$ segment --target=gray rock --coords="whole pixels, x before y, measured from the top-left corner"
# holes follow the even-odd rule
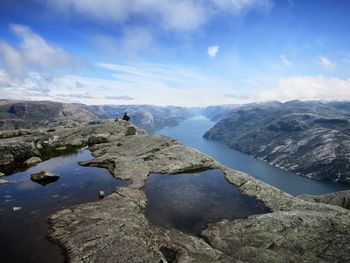
[[[298,198],[308,201],[310,201],[320,203],[330,204],[342,207],[346,209],[350,209],[350,190],[346,191],[344,191],[322,195],[299,195]]]
[[[92,136],[88,138],[88,142],[87,142],[89,146],[96,145],[94,144],[99,144],[108,142],[108,139],[106,137],[100,136]]]
[[[129,128],[128,126],[125,136],[136,135],[137,130],[136,129],[135,127],[131,126]]]
[[[32,157],[30,158],[23,163],[28,166],[32,166],[37,164],[43,161],[38,157]]]
[[[95,159],[81,163],[81,165],[103,167],[109,170],[116,178],[129,179],[131,183],[128,187],[119,188],[117,192],[97,202],[74,206],[57,212],[50,219],[52,230],[49,235],[68,251],[70,262],[143,262],[165,262],[169,261],[184,262],[349,262],[350,248],[347,243],[350,238],[350,212],[342,207],[305,201],[294,197],[240,172],[235,171],[220,164],[211,158],[195,150],[186,147],[177,141],[168,137],[139,134],[132,136],[125,136],[125,129],[123,135],[112,137],[109,143],[95,145],[90,148]],[[210,225],[202,234],[205,239],[188,235],[173,229],[163,229],[150,225],[144,214],[147,199],[143,190],[149,173],[164,173],[168,174],[193,171],[208,168],[214,168],[223,170],[228,180],[239,188],[242,193],[255,197],[263,202],[271,209],[271,213],[234,221],[222,221]],[[116,125],[125,125],[118,121]]]
[[[31,180],[45,186],[46,185],[53,182],[57,181],[59,178],[59,176],[49,171],[45,170],[42,171],[37,173],[35,173],[31,174]]]

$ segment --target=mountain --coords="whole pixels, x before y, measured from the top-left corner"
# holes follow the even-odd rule
[[[327,103],[318,101],[290,101],[284,103],[276,102],[257,104],[250,104],[239,107],[230,115],[220,121],[203,136],[206,138],[221,141],[230,147],[251,155],[287,170],[312,178],[327,179],[342,183],[350,183],[350,102],[331,102]]]
[[[137,126],[150,132],[169,126],[176,126],[182,121],[194,115],[194,111],[190,108],[170,106],[139,105],[98,105],[96,106],[88,106],[90,111],[99,119],[109,119],[122,118],[125,112],[130,116],[130,122]]]
[[[200,114],[205,116],[211,120],[214,121],[218,121],[222,119],[235,112],[236,109],[239,108],[239,105],[216,105],[214,106],[209,106],[201,109]]]
[[[96,118],[93,113],[90,112],[86,105],[80,104],[70,104],[47,101],[22,101],[0,100],[0,130],[30,128],[54,126],[61,125],[67,125],[76,126],[80,124],[88,123]]]
[[[89,106],[82,104],[72,104],[47,101],[22,101],[0,100],[0,130],[21,129],[28,129],[40,127],[51,127],[60,125],[67,126],[77,126],[101,122],[101,120],[110,119],[121,118],[126,111],[131,118],[130,122],[143,129],[149,132],[168,126],[174,126],[193,115],[193,111],[189,108],[169,106],[164,107],[149,105],[120,105],[116,106],[108,105],[101,105]]]

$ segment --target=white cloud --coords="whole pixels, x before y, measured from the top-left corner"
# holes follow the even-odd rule
[[[48,43],[39,35],[30,30],[30,28],[22,25],[12,24],[10,26],[11,31],[20,39],[20,44],[14,47],[5,41],[0,41],[0,58],[3,59],[5,68],[8,73],[18,78],[23,78],[29,71],[38,71],[42,70],[48,72],[52,70],[61,69],[72,67],[73,63],[72,57],[60,47]]]
[[[217,54],[219,51],[219,46],[210,46],[208,49],[208,54],[211,58],[215,58]]]
[[[248,11],[252,9],[256,9],[269,10],[273,5],[273,1],[271,0],[213,0],[213,1],[220,10],[225,10],[234,14],[234,15],[238,15],[242,13],[243,12]]]
[[[285,65],[290,67],[293,66],[293,63],[292,63],[287,59],[285,55],[281,55],[280,58]]]
[[[324,56],[320,56],[319,59],[319,63],[324,69],[329,70],[335,70],[337,66],[328,58]]]
[[[296,76],[292,77],[279,80],[279,81],[276,87],[272,89],[259,92],[254,96],[254,100],[262,101],[271,100],[278,100],[285,101],[298,99],[299,100],[350,100],[350,79],[330,78],[325,77],[321,76]]]
[[[220,14],[225,13],[236,16],[244,12],[255,9],[269,10],[272,6],[273,0],[42,0],[54,8],[70,14],[73,12],[81,14],[88,18],[106,22],[127,23],[131,18],[136,16],[146,18],[166,30],[185,31],[190,31],[198,28],[214,17]]]
[[[113,77],[111,80],[90,78],[73,75],[57,76],[53,78],[45,78],[41,75],[36,73],[31,73],[29,77],[22,82],[11,81],[8,86],[0,87],[2,97],[12,99],[41,100],[52,100],[66,102],[77,102],[89,104],[145,104],[168,105],[196,106],[213,104],[214,103],[231,103],[234,98],[225,96],[227,94],[236,93],[231,83],[213,75],[182,66],[176,65],[148,64],[144,63],[142,64],[129,65],[107,64],[98,64],[102,69],[109,70]]]

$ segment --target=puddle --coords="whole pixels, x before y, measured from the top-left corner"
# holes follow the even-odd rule
[[[159,226],[167,228],[175,228],[181,231],[191,234],[198,235],[206,228],[208,223],[220,221],[224,219],[231,220],[242,218],[255,214],[261,214],[271,212],[262,202],[252,197],[241,194],[238,188],[231,184],[225,179],[224,174],[221,170],[208,170],[203,172],[172,175],[152,174],[149,175],[145,190],[147,198],[146,216],[150,223]]]
[[[48,229],[47,217],[56,211],[66,206],[94,201],[99,199],[99,191],[103,191],[108,195],[112,193],[117,186],[126,186],[129,182],[116,179],[114,179],[106,169],[90,167],[85,167],[79,166],[77,162],[84,161],[94,158],[87,149],[82,149],[74,154],[53,158],[44,162],[23,172],[17,173],[10,176],[6,176],[5,179],[11,181],[19,181],[15,184],[0,185],[0,262],[38,262],[62,263],[64,259],[58,246],[48,241],[47,237]],[[60,176],[59,180],[44,186],[30,180],[30,174],[38,172],[46,169]]]

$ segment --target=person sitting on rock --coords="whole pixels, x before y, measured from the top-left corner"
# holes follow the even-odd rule
[[[128,113],[126,111],[122,119],[126,121],[129,121],[130,117],[126,114]]]

